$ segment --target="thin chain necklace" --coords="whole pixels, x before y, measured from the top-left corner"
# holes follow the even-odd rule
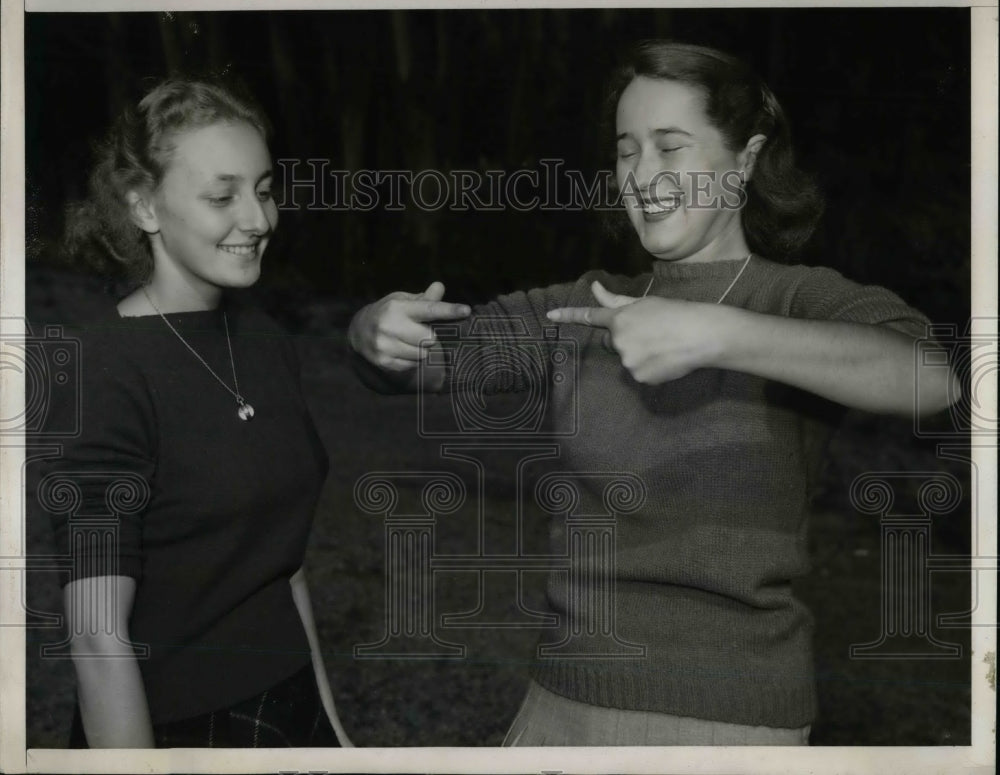
[[[751,251],[744,260],[741,268],[736,276],[723,293],[715,303],[720,305],[736,284],[746,269],[753,255]],[[653,284],[655,277],[655,272],[654,272],[641,298],[645,298],[648,294]]]
[[[146,299],[168,327],[186,347],[227,391],[234,396],[238,406],[237,415],[242,421],[249,421],[255,414],[254,408],[244,398],[240,393],[226,315],[223,311],[223,318],[227,343],[233,375],[235,390],[229,387],[225,382],[208,364],[202,357],[183,337],[159,309],[149,295],[144,285],[142,291]]]

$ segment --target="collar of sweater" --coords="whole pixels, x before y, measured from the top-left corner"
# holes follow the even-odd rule
[[[738,284],[744,282],[758,260],[755,255],[747,264],[745,257],[730,260],[707,262],[685,262],[657,260],[652,263],[652,283],[647,294],[703,302],[716,302],[746,265],[746,270],[739,280]],[[643,288],[649,281],[649,275],[644,275]]]

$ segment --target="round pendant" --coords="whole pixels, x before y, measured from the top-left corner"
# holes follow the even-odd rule
[[[239,405],[238,412],[239,418],[244,421],[249,421],[255,414],[253,407],[248,403],[244,402]]]

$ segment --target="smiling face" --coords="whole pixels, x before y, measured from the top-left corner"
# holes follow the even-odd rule
[[[149,234],[153,251],[154,267],[151,283],[162,300],[177,298],[199,298],[211,306],[224,288],[248,287],[259,279],[262,256],[279,218],[271,193],[272,174],[270,157],[263,136],[254,128],[244,123],[218,123],[176,134],[165,176],[154,192],[137,208],[139,225]]]
[[[710,123],[704,112],[702,92],[683,83],[638,76],[629,84],[619,99],[616,116],[617,156],[616,173],[626,212],[644,248],[655,257],[667,260],[708,261],[740,259],[748,252],[740,221],[740,173],[752,159],[750,150],[730,151],[719,131]]]

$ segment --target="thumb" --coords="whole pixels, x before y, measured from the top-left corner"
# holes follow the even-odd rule
[[[636,301],[635,297],[619,294],[612,293],[605,289],[603,285],[598,281],[592,282],[592,291],[599,304],[603,307],[613,309],[628,305]]]
[[[425,291],[421,294],[420,298],[429,301],[440,301],[443,299],[445,292],[445,286],[440,282],[436,281],[431,283]]]

